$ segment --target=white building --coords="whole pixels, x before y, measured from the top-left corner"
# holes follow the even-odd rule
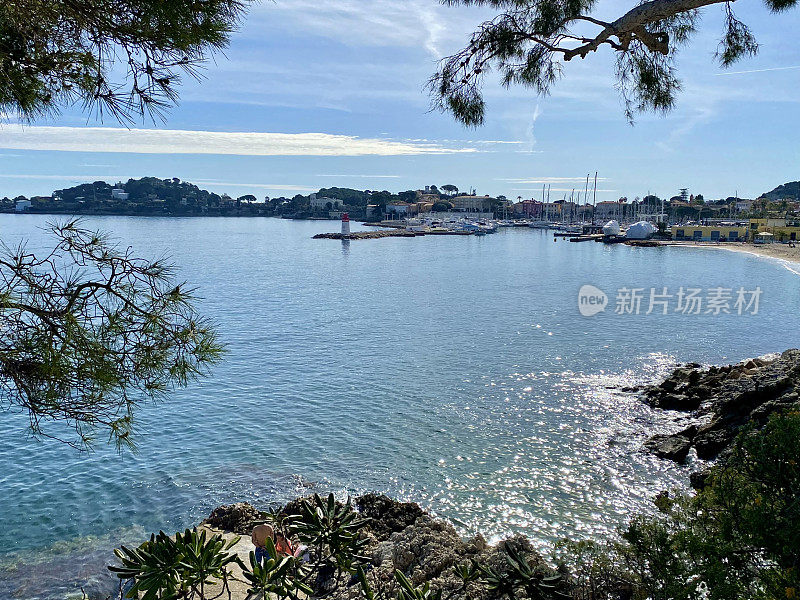
[[[329,202],[332,208],[339,208],[342,203],[339,199],[336,199],[328,197],[318,197],[317,194],[310,194],[310,204],[312,209],[324,209],[328,208],[327,205]]]
[[[414,213],[413,207],[417,206],[403,201],[397,201],[399,202],[386,203],[386,213],[399,216],[407,216]]]
[[[490,196],[460,195],[448,200],[453,204],[454,209],[458,211],[475,212],[486,212],[491,210],[492,206],[492,200]]]
[[[32,204],[30,200],[20,200],[16,202],[15,209],[16,212],[23,212],[30,208]]]
[[[624,217],[625,207],[623,203],[612,201],[601,201],[596,204],[594,214],[595,220],[599,223],[603,223],[609,220],[620,220]]]
[[[129,194],[125,192],[123,188],[113,188],[111,191],[111,195],[112,199],[124,201],[128,199]]]
[[[736,212],[745,212],[751,210],[754,202],[754,200],[750,199],[741,199],[736,201]]]

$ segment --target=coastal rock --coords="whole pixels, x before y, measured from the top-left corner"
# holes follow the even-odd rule
[[[700,432],[692,442],[697,452],[698,457],[706,460],[715,458],[719,453],[733,441],[734,433],[727,429],[713,429],[708,431]]]
[[[355,502],[356,507],[363,516],[370,518],[370,530],[376,535],[377,539],[382,541],[388,539],[393,533],[402,531],[414,523],[420,517],[425,513],[416,503],[405,503],[396,501],[384,495],[370,493],[357,498]]]
[[[367,494],[353,500],[353,505],[363,517],[369,517],[370,521],[362,535],[366,542],[365,555],[371,557],[371,565],[368,570],[370,585],[379,586],[390,598],[396,594],[395,570],[401,570],[416,586],[428,581],[432,588],[444,590],[448,600],[490,600],[491,596],[485,587],[473,582],[465,589],[453,570],[454,565],[468,563],[473,560],[491,566],[502,574],[509,569],[503,548],[510,544],[516,549],[525,552],[531,565],[552,572],[539,554],[535,552],[528,539],[520,535],[490,546],[480,534],[464,540],[449,522],[434,518],[415,503],[399,502],[379,494]],[[315,586],[329,600],[362,600],[359,585],[341,580],[338,584],[325,586],[325,582],[315,582]],[[296,513],[299,499],[288,504],[281,512],[287,514]],[[229,506],[215,510],[227,515]]]
[[[241,502],[230,505],[223,505],[213,510],[211,514],[202,524],[220,530],[233,532],[240,535],[249,535],[257,522],[263,521],[266,517],[266,513],[258,510],[247,502]]]
[[[645,447],[659,457],[675,461],[680,463],[684,462],[692,445],[692,441],[687,437],[680,435],[656,435],[651,438],[645,443]]]
[[[690,483],[693,488],[698,490],[703,488],[706,484],[710,475],[710,469],[705,468],[699,471],[692,472],[690,475]]]
[[[743,361],[737,364],[706,368],[694,362],[677,368],[663,381],[644,390],[642,399],[655,408],[688,412],[705,421],[706,425],[690,433],[686,431],[670,436],[656,436],[646,443],[646,447],[657,455],[681,462],[686,459],[687,446],[695,447],[701,459],[714,459],[730,445],[741,427],[752,421],[758,426],[763,425],[772,413],[797,406],[800,401],[800,350],[791,349],[778,356],[760,357]]]

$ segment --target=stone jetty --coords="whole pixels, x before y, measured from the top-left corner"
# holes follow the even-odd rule
[[[352,232],[346,236],[341,233],[323,233],[314,235],[312,239],[327,239],[342,240],[346,239],[350,240],[373,239],[392,237],[405,237],[410,238],[417,237],[424,234],[420,232],[409,231],[402,229],[392,229],[390,230],[362,231]]]

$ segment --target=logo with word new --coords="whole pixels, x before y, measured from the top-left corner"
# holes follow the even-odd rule
[[[608,296],[600,289],[592,285],[587,284],[581,287],[578,294],[578,307],[581,314],[586,317],[590,317],[604,311],[608,303]]]
[[[671,290],[665,286],[660,288],[626,287],[617,289],[613,309],[614,315],[666,315],[670,314],[723,316],[728,315],[758,315],[762,291],[759,285],[752,289],[729,287],[711,287],[707,289],[681,286],[676,290]],[[587,283],[580,288],[578,296],[578,307],[582,316],[590,317],[606,310],[610,300],[604,291]]]

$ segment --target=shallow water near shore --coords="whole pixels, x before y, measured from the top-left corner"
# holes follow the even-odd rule
[[[508,229],[491,236],[398,238],[346,242],[310,239],[316,233],[338,230],[337,222],[297,222],[274,219],[186,219],[105,217],[88,220],[147,257],[169,254],[185,279],[198,288],[202,310],[217,321],[230,354],[208,379],[175,392],[166,403],[146,406],[138,412],[139,453],[118,455],[100,443],[93,454],[80,454],[54,441],[36,442],[25,436],[25,415],[5,411],[0,418],[0,598],[62,598],[84,586],[98,597],[110,583],[102,568],[115,544],[139,542],[149,531],[173,531],[197,523],[217,505],[243,499],[262,506],[314,491],[344,494],[373,490],[412,500],[453,521],[465,534],[480,531],[492,539],[520,530],[544,546],[556,537],[604,535],[647,504],[659,489],[686,486],[688,470],[643,453],[640,445],[650,434],[677,428],[673,415],[655,412],[619,388],[654,381],[678,361],[727,363],[800,345],[800,277],[779,264],[738,253],[566,243],[538,230]],[[674,293],[682,287],[762,289],[758,314],[614,314],[614,296],[619,288],[666,288]],[[40,229],[52,216],[0,215],[0,238],[9,246],[28,238],[31,251],[46,247],[46,237]],[[578,312],[577,294],[583,284],[596,285],[611,297],[606,311],[587,319]]]

